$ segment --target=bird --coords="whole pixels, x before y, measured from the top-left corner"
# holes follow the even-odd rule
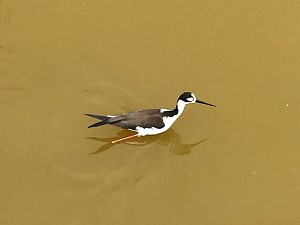
[[[176,107],[172,110],[164,109],[148,109],[135,111],[116,115],[104,115],[106,116],[86,113],[85,115],[101,120],[87,127],[89,128],[96,127],[108,124],[136,132],[136,134],[115,140],[110,143],[114,144],[134,137],[139,137],[149,135],[154,135],[162,133],[168,130],[172,125],[179,117],[183,112],[186,105],[196,103],[204,104],[209,106],[216,107],[215,105],[202,101],[197,99],[194,93],[190,92],[183,92],[179,97],[177,101]]]

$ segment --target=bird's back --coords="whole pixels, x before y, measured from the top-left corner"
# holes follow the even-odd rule
[[[130,129],[135,130],[137,126],[138,127],[149,128],[153,127],[160,128],[164,127],[163,119],[161,114],[160,109],[149,109],[145,110],[141,110],[118,115],[114,117],[108,119],[108,124],[114,125],[126,129]]]

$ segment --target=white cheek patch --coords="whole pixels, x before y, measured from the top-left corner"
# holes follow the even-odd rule
[[[195,98],[191,97],[186,99],[189,101],[192,102],[194,99]]]

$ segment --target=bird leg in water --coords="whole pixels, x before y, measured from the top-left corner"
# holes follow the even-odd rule
[[[134,134],[134,135],[129,136],[115,140],[110,143],[114,144],[117,143],[121,141],[129,139],[134,137],[138,137],[138,134]]]

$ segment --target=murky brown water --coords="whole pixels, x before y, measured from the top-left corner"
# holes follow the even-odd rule
[[[0,224],[14,225],[25,224],[107,224],[111,225],[154,224],[220,224],[224,225],[257,224],[300,224],[300,141],[299,137],[300,59],[300,3],[296,1],[215,1],[198,3],[182,1],[61,1],[27,1],[1,0],[0,5],[0,113],[1,119]],[[173,108],[179,94],[185,90],[193,91],[199,98],[217,105],[217,108],[195,105],[188,106],[183,115],[168,132],[161,135],[137,139],[116,145],[107,144],[112,138],[129,135],[127,131],[108,126],[95,129],[86,129],[94,120],[84,116],[84,113],[111,114],[146,108]]]

